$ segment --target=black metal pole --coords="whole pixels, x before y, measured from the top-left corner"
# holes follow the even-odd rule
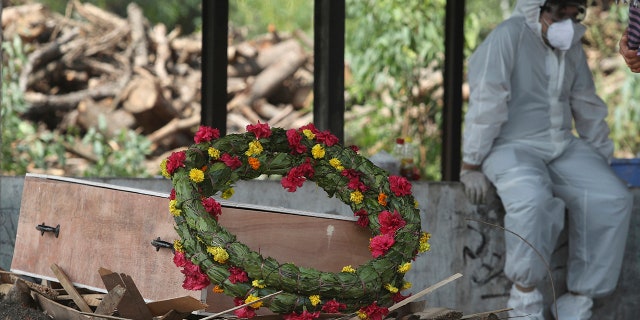
[[[444,103],[442,129],[442,139],[441,172],[443,181],[459,181],[459,173],[461,164],[462,98],[463,70],[463,60],[465,0],[447,0],[446,5],[445,46],[444,87]]]
[[[202,73],[201,86],[201,124],[219,129],[221,135],[225,135],[227,126],[227,66],[228,62],[227,53],[229,5],[229,0],[202,0],[202,26],[203,30],[202,41],[202,54],[201,69]]]
[[[344,74],[345,4],[345,0],[315,0],[314,6],[314,125],[321,130],[329,130],[344,143],[344,113],[345,109],[344,90]]]

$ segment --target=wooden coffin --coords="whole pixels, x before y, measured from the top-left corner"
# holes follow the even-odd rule
[[[217,312],[232,307],[232,300],[226,296],[212,293],[210,289],[199,292],[182,289],[183,276],[172,260],[173,254],[169,248],[157,247],[151,243],[171,243],[177,238],[172,217],[168,211],[168,194],[147,191],[69,178],[28,174],[25,178],[11,272],[56,281],[50,266],[55,263],[66,273],[75,286],[106,293],[98,269],[103,268],[130,275],[145,299],[149,301],[165,300],[187,295],[199,299],[208,305],[206,311]],[[264,256],[270,256],[281,262],[290,262],[324,271],[337,272],[345,265],[357,266],[371,259],[368,248],[369,232],[357,226],[354,218],[325,214],[315,214],[278,208],[244,205],[221,201],[223,213],[219,219],[220,223],[237,236],[239,240]]]

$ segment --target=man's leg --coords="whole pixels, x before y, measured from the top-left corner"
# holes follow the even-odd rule
[[[554,183],[554,193],[565,201],[569,217],[568,227],[569,245],[569,255],[567,264],[567,289],[574,294],[558,299],[558,308],[564,304],[574,317],[564,318],[561,310],[558,311],[561,319],[590,319],[591,298],[610,294],[616,287],[621,268],[632,206],[632,197],[626,186],[613,172],[605,159],[594,151],[590,146],[581,141],[575,141],[561,157],[550,163],[551,176]],[[590,310],[581,313],[580,308]],[[588,297],[588,301],[580,296]]]
[[[493,183],[502,201],[506,212],[504,223],[506,229],[525,239],[524,241],[509,232],[505,233],[506,256],[505,269],[506,276],[515,283],[507,306],[514,309],[509,316],[528,316],[532,319],[543,319],[542,296],[538,290],[532,290],[548,275],[547,264],[564,224],[564,204],[562,200],[555,198],[552,192],[552,183],[547,170],[546,164],[534,151],[522,146],[516,147],[497,147],[483,164],[483,171]]]

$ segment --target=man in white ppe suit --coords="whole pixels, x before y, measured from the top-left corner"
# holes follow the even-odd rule
[[[559,297],[550,309],[553,316],[559,320],[590,319],[593,298],[609,294],[615,289],[620,272],[632,206],[632,198],[625,184],[614,174],[609,165],[613,150],[606,121],[607,107],[596,94],[591,73],[580,41],[585,31],[580,21],[586,10],[586,0],[518,0],[513,16],[496,27],[470,58],[468,68],[468,79],[471,90],[468,112],[465,119],[461,181],[471,202],[482,202],[490,182],[494,184],[505,208],[504,227],[523,237],[529,244],[510,233],[505,233],[506,250],[505,275],[514,282],[507,305],[511,317],[526,319],[544,319],[543,297],[536,287],[548,279],[545,265],[532,246],[549,262],[560,232],[565,226],[565,210],[568,218],[569,255],[567,259],[567,293]]]

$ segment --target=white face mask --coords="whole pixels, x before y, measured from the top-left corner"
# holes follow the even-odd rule
[[[547,33],[546,37],[550,45],[560,50],[564,51],[568,50],[571,46],[573,39],[574,34],[574,30],[573,23],[571,19],[566,19],[559,22],[555,22],[549,25],[548,26]]]

